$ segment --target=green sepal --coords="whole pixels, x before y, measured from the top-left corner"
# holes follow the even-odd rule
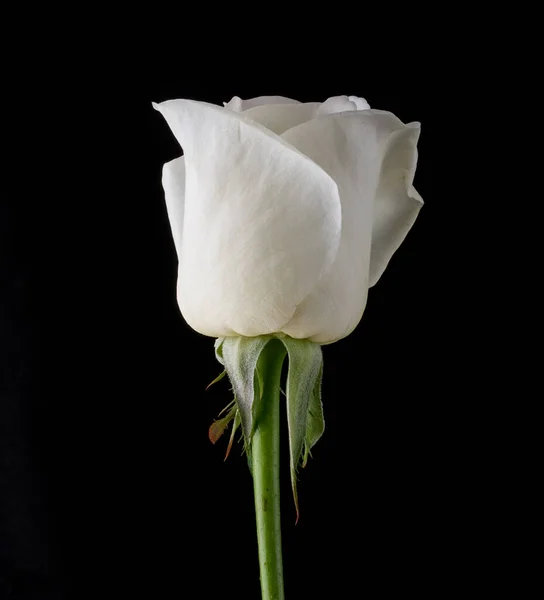
[[[224,378],[227,373],[225,369],[224,371],[219,374],[212,382],[210,382],[206,388],[207,391],[211,386],[220,381]]]
[[[221,343],[216,342],[216,355],[218,359],[224,361],[224,365],[232,385],[241,419],[241,423],[246,449],[249,447],[255,424],[259,413],[262,385],[258,386],[259,376],[256,372],[257,361],[266,344],[271,340],[273,336],[260,336],[251,338],[241,337],[229,337],[223,338]]]
[[[237,406],[233,405],[230,409],[225,417],[221,419],[215,420],[209,428],[208,435],[211,442],[214,445],[223,434],[231,421],[236,417],[237,410]],[[220,414],[224,413],[233,403],[231,405],[227,406]]]
[[[307,463],[308,455],[311,455],[311,450],[323,434],[325,427],[321,394],[321,390],[323,367],[322,362],[318,377],[315,383],[314,390],[310,402],[308,412],[302,465],[303,469]]]
[[[239,427],[241,423],[240,414],[237,408],[236,409],[233,426],[232,425],[231,435],[229,441],[224,459],[226,461],[230,453],[234,440],[236,432]]]
[[[323,433],[324,425],[320,394],[320,388],[323,362],[321,346],[308,340],[301,340],[282,336],[281,340],[287,350],[289,361],[286,393],[287,397],[287,410],[290,456],[290,465],[292,489],[297,516],[297,522],[299,517],[299,507],[297,487],[297,468],[304,451],[304,465],[309,451]]]
[[[222,345],[225,339],[226,338],[217,338],[214,343],[214,347],[215,353],[216,358],[220,364],[224,366],[224,363],[222,349]]]
[[[231,450],[236,429],[241,425],[249,468],[252,472],[251,439],[258,421],[263,391],[262,375],[257,367],[258,358],[268,342],[277,337],[283,344],[289,357],[289,364],[286,391],[280,390],[287,400],[287,410],[292,491],[298,520],[299,508],[297,485],[297,471],[300,463],[305,467],[312,448],[323,434],[325,428],[321,398],[321,388],[323,365],[321,346],[308,340],[301,340],[278,334],[250,338],[240,337],[218,338],[215,342],[215,352],[217,360],[225,367],[225,371],[214,382],[224,377],[224,373],[228,374],[234,392],[236,408],[232,416],[230,411],[226,418],[235,420],[225,459]]]

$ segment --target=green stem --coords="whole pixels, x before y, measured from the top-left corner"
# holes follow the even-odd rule
[[[279,466],[280,450],[279,440],[280,434],[280,383],[282,366],[286,353],[283,344],[277,340],[272,340],[264,348],[258,361],[257,367],[261,375],[262,391],[262,406],[253,436],[251,449],[258,544],[262,600],[284,600],[281,539]]]

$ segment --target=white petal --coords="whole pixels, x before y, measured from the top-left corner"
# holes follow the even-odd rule
[[[341,207],[336,183],[324,170],[281,139],[259,125],[232,111],[209,104],[184,100],[163,102],[155,107],[162,113],[184,150],[186,173],[186,196],[178,282],[178,300],[185,319],[196,330],[211,336],[241,335],[252,336],[280,331],[323,274],[328,271],[337,254],[341,227]]]
[[[244,116],[257,122],[279,135],[289,129],[314,118],[317,110],[321,105],[317,103],[280,104],[271,104],[256,106],[244,111]]]
[[[241,112],[256,106],[268,104],[298,104],[298,101],[296,100],[281,96],[262,96],[244,100],[235,95],[229,102],[224,104],[226,108],[237,112]]]
[[[298,308],[292,320],[283,328],[283,332],[295,338],[308,337],[313,341],[323,343],[335,341],[349,334],[359,322],[365,308],[369,283],[369,271],[373,225],[373,209],[380,182],[380,173],[383,159],[388,149],[388,140],[393,131],[405,129],[403,125],[394,115],[381,111],[367,110],[335,114],[303,124],[286,132],[282,137],[306,154],[329,173],[338,184],[342,206],[342,237],[337,257],[330,270],[317,285],[315,289]]]
[[[420,123],[411,123],[406,128],[396,131],[390,136],[382,167],[379,187],[377,193],[374,214],[369,286],[373,286],[378,281],[394,253],[399,247],[412,227],[423,204],[422,198],[412,185],[417,163],[417,144],[420,132]]]
[[[182,156],[164,164],[163,168],[162,183],[165,194],[165,199],[169,221],[171,225],[172,233],[177,254],[180,255],[183,226],[185,187],[185,168],[184,157]]]
[[[355,103],[357,111],[358,110],[366,110],[370,109],[370,106],[366,100],[366,99],[359,97],[353,96],[349,96],[348,98],[351,102]]]
[[[352,96],[336,96],[328,99],[322,103],[317,112],[318,116],[324,116],[343,112],[359,110],[365,110],[370,108],[365,99]]]

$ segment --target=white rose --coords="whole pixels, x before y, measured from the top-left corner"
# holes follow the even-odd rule
[[[420,123],[404,124],[390,112],[371,110],[363,98],[340,96],[321,103],[302,103],[283,97],[262,97],[244,101],[236,97],[223,107],[190,100],[170,100],[154,106],[161,112],[183,149],[185,155],[164,165],[163,176],[166,203],[179,261],[177,296],[182,314],[190,326],[209,337],[252,336],[277,333],[327,344],[349,335],[360,321],[367,301],[368,288],[375,284],[412,226],[423,203],[412,184],[416,167]]]

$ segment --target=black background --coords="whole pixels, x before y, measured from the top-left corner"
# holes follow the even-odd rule
[[[237,69],[219,53],[195,66],[181,50],[178,69],[164,68],[160,53],[136,60],[126,51],[98,64],[83,58],[84,76],[72,81],[70,68],[63,71],[58,83],[70,91],[48,113],[42,137],[22,142],[22,158],[40,149],[41,163],[32,172],[24,160],[13,205],[2,207],[3,240],[8,242],[2,273],[2,345],[4,353],[1,406],[0,581],[6,598],[79,598],[148,596],[154,598],[259,598],[259,587],[251,478],[239,445],[224,464],[225,439],[211,446],[206,428],[231,397],[225,380],[204,392],[220,369],[214,357],[213,340],[193,332],[183,321],[175,300],[176,260],[160,182],[162,164],[180,154],[178,145],[152,103],[178,97],[220,102],[274,93],[310,102],[341,94],[364,96],[373,107],[392,111],[404,121],[421,121],[420,155],[415,184],[426,203],[411,232],[370,295],[364,317],[352,336],[324,348],[325,367],[323,393],[326,429],[298,483],[302,517],[296,527],[284,444],[282,481],[283,539],[286,594],[317,598],[386,597],[407,589],[432,598],[458,585],[476,566],[457,546],[463,539],[469,486],[458,486],[467,430],[457,431],[463,408],[455,391],[460,366],[450,358],[451,299],[441,259],[445,214],[438,184],[444,169],[442,103],[449,93],[427,54],[410,56],[418,68],[366,69],[352,61],[348,66],[307,60],[305,53]],[[27,181],[40,181],[38,196],[30,198]],[[478,533],[472,533],[472,546],[478,546]]]

